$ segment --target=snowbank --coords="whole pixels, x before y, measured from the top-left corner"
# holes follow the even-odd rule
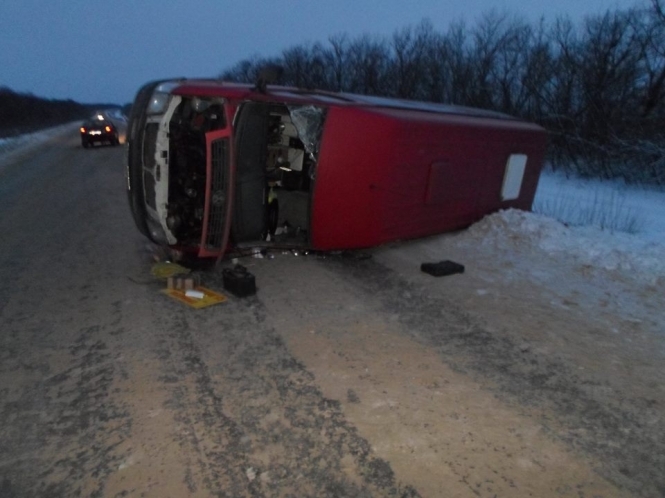
[[[471,227],[461,236],[465,243],[474,243],[494,246],[518,252],[537,248],[552,256],[565,255],[572,257],[581,265],[618,271],[626,275],[653,284],[665,281],[665,245],[640,236],[604,230],[596,227],[571,227],[546,216],[511,209],[488,216]]]
[[[38,132],[6,138],[0,138],[0,155],[22,148],[41,143],[51,138],[60,134],[64,131],[69,130],[75,126],[78,126],[78,122],[73,122],[54,127],[38,131]]]

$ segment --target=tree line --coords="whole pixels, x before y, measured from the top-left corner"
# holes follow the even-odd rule
[[[51,100],[24,93],[18,93],[6,87],[0,87],[0,138],[13,136],[34,131],[41,129],[84,118],[91,112],[89,107],[71,100]]]
[[[295,45],[275,57],[254,57],[240,61],[219,76],[225,80],[254,83],[261,68],[269,64],[278,64],[284,68],[280,83],[292,86],[457,104],[495,110],[541,124],[550,132],[549,161],[553,168],[580,175],[604,178],[623,178],[630,182],[665,183],[665,0],[653,0],[644,7],[609,10],[576,23],[565,16],[549,23],[542,20],[534,24],[508,14],[492,11],[484,15],[471,28],[461,21],[451,24],[445,32],[437,32],[429,20],[396,31],[389,37],[366,35],[355,38],[340,34],[329,37],[327,41]]]
[[[85,119],[97,109],[117,108],[121,107],[113,104],[82,104],[70,99],[65,100],[47,99],[28,93],[22,93],[16,92],[6,87],[0,87],[0,138],[4,138],[32,132],[62,124]],[[131,103],[121,108],[126,114],[131,107]]]

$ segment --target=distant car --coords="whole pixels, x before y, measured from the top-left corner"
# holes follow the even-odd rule
[[[497,112],[447,105],[266,85],[260,81],[254,86],[208,80],[172,80],[148,83],[137,92],[129,122],[127,176],[129,203],[138,229],[154,242],[200,258],[219,257],[233,249],[264,247],[295,247],[325,250],[365,248],[400,239],[410,239],[463,228],[497,210],[510,208],[531,209],[545,153],[547,136],[543,128]]]
[[[84,148],[88,148],[96,143],[106,143],[112,145],[119,145],[122,137],[123,142],[126,134],[126,118],[120,111],[114,110],[96,111],[88,120],[81,125],[80,130],[81,143]]]

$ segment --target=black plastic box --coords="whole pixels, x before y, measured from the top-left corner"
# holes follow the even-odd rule
[[[233,268],[227,268],[223,270],[223,283],[224,289],[232,293],[237,297],[247,297],[256,293],[256,285],[254,275],[247,271],[245,267],[241,265],[237,265]]]
[[[421,271],[437,277],[450,275],[458,273],[464,273],[465,267],[461,264],[452,261],[446,260],[435,263],[421,263]]]

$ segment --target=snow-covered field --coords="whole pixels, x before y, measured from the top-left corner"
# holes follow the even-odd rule
[[[607,182],[567,178],[562,175],[545,172],[541,177],[534,204],[535,213],[527,213],[514,210],[503,211],[488,217],[471,227],[467,236],[477,239],[479,243],[510,241],[520,240],[524,248],[536,246],[550,255],[564,254],[575,258],[579,264],[621,272],[649,283],[665,282],[665,190],[625,185],[621,182]]]
[[[489,216],[477,223],[460,236],[470,242],[474,240],[479,244],[510,245],[513,250],[537,248],[552,256],[566,255],[575,259],[579,264],[624,273],[628,276],[650,283],[665,282],[665,191],[627,186],[618,182],[606,182],[572,179],[550,173],[544,173],[541,178],[534,205],[535,210],[549,215],[511,210],[503,211]],[[629,233],[607,226],[627,226],[634,233]]]

